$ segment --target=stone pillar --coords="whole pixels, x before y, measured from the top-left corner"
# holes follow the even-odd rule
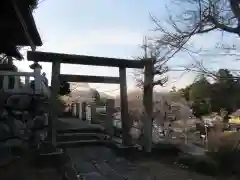
[[[109,135],[114,135],[113,119],[114,109],[115,106],[114,101],[113,99],[108,99],[106,105],[106,114],[105,127],[107,131],[107,133],[111,134]]]
[[[51,130],[49,134],[50,134],[51,140],[53,145],[55,146],[56,144],[56,124],[58,120],[58,116],[57,101],[58,95],[60,88],[60,83],[59,79],[60,73],[60,62],[56,61],[55,60],[52,64],[52,73],[51,88],[50,105],[51,106],[50,111],[50,124]]]
[[[119,67],[120,83],[120,93],[121,117],[122,124],[123,140],[123,144],[127,146],[132,145],[132,138],[130,134],[130,130],[132,125],[131,119],[129,118],[128,109],[128,100],[127,91],[126,74],[126,68],[122,67]]]
[[[91,122],[91,107],[92,106],[88,105],[86,107],[86,120],[90,122]]]
[[[82,102],[82,108],[81,106],[82,110],[82,116],[81,116],[83,121],[84,121],[88,120],[86,118],[86,106],[87,106],[86,102]]]
[[[41,83],[42,79],[41,72],[42,66],[37,63],[39,62],[34,62],[33,64],[29,66],[34,72],[34,78],[35,82],[34,85],[34,89],[35,93],[39,94],[40,92],[41,94]]]
[[[79,115],[80,111],[79,113],[80,109],[80,103],[76,103],[76,117],[79,118]]]
[[[71,104],[71,112],[72,116],[74,116],[73,112],[74,106],[74,104]]]
[[[35,70],[34,68],[35,80],[35,93],[41,93],[42,89],[42,82],[41,69],[40,68],[36,68]]]
[[[91,105],[91,124],[96,124],[97,123],[96,119],[97,121],[96,116],[96,104],[93,102]]]
[[[78,109],[79,107],[79,111],[78,118],[81,119],[82,119],[82,105],[83,104],[79,103],[78,102],[79,106]]]
[[[145,116],[145,118],[143,122],[144,124],[143,131],[144,129],[144,150],[147,152],[151,152],[152,146],[152,132],[153,114],[153,73],[154,69],[153,58],[152,58],[146,63],[144,73],[144,86],[143,101]]]
[[[73,115],[75,118],[77,113],[76,110],[76,103],[74,103],[73,105],[73,109],[72,113],[73,111]]]

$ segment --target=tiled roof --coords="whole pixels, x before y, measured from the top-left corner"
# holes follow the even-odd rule
[[[8,0],[2,0],[0,4],[0,9],[1,13],[0,17],[2,26],[1,25],[0,32],[0,36],[1,40],[0,47],[0,53],[4,53],[10,56],[14,55],[13,56],[17,54],[17,51],[16,46],[29,46],[30,44],[29,40],[28,39],[25,34],[25,30],[22,23],[18,17],[16,11],[14,10],[12,1]],[[39,46],[43,45],[39,34],[36,27],[32,12],[31,6],[32,0],[26,0],[24,1],[15,1],[15,5],[16,4],[23,19],[27,28],[28,33],[34,45]]]

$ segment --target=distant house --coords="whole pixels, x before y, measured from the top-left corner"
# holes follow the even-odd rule
[[[215,123],[222,122],[222,117],[217,114],[219,113],[213,113],[215,112],[212,113],[208,115],[202,116],[202,119],[205,125],[210,126],[214,126]]]
[[[229,118],[229,123],[234,124],[239,124],[240,126],[240,109],[239,109],[233,113],[230,115],[229,114],[230,120]]]
[[[239,131],[240,129],[240,109],[238,109],[238,110],[228,116],[230,117],[229,122],[230,126],[233,131]]]

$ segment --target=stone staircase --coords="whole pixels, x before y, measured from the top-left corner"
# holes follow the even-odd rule
[[[58,125],[57,130],[57,135],[56,139],[58,148],[77,148],[87,146],[104,146],[113,149],[120,155],[123,155],[127,153],[125,152],[130,152],[135,151],[139,149],[139,145],[133,145],[127,146],[122,143],[121,138],[117,137],[110,136],[106,131],[104,127],[98,124],[90,124],[86,121],[82,121],[78,119],[72,118],[61,118]]]
[[[67,148],[72,147],[77,147],[87,145],[94,145],[98,144],[98,145],[111,143],[109,142],[111,141],[111,137],[110,136],[106,134],[104,130],[99,128],[95,128],[91,127],[92,128],[73,129],[69,129],[59,130],[57,132],[57,146],[62,148],[67,147]]]

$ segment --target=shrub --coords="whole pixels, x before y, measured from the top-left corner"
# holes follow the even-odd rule
[[[219,172],[218,168],[218,164],[213,159],[206,156],[196,156],[182,155],[184,156],[180,156],[178,160],[178,163],[182,165],[187,166],[187,168],[191,169],[198,172],[210,175],[215,175]]]
[[[222,135],[217,136],[214,138],[218,139],[218,143],[216,143],[214,149],[211,150],[208,154],[209,156],[215,160],[218,164],[219,171],[223,173],[227,173],[231,174],[240,175],[240,152],[238,147],[240,138],[240,134],[238,133],[234,133],[234,134],[226,136]]]

